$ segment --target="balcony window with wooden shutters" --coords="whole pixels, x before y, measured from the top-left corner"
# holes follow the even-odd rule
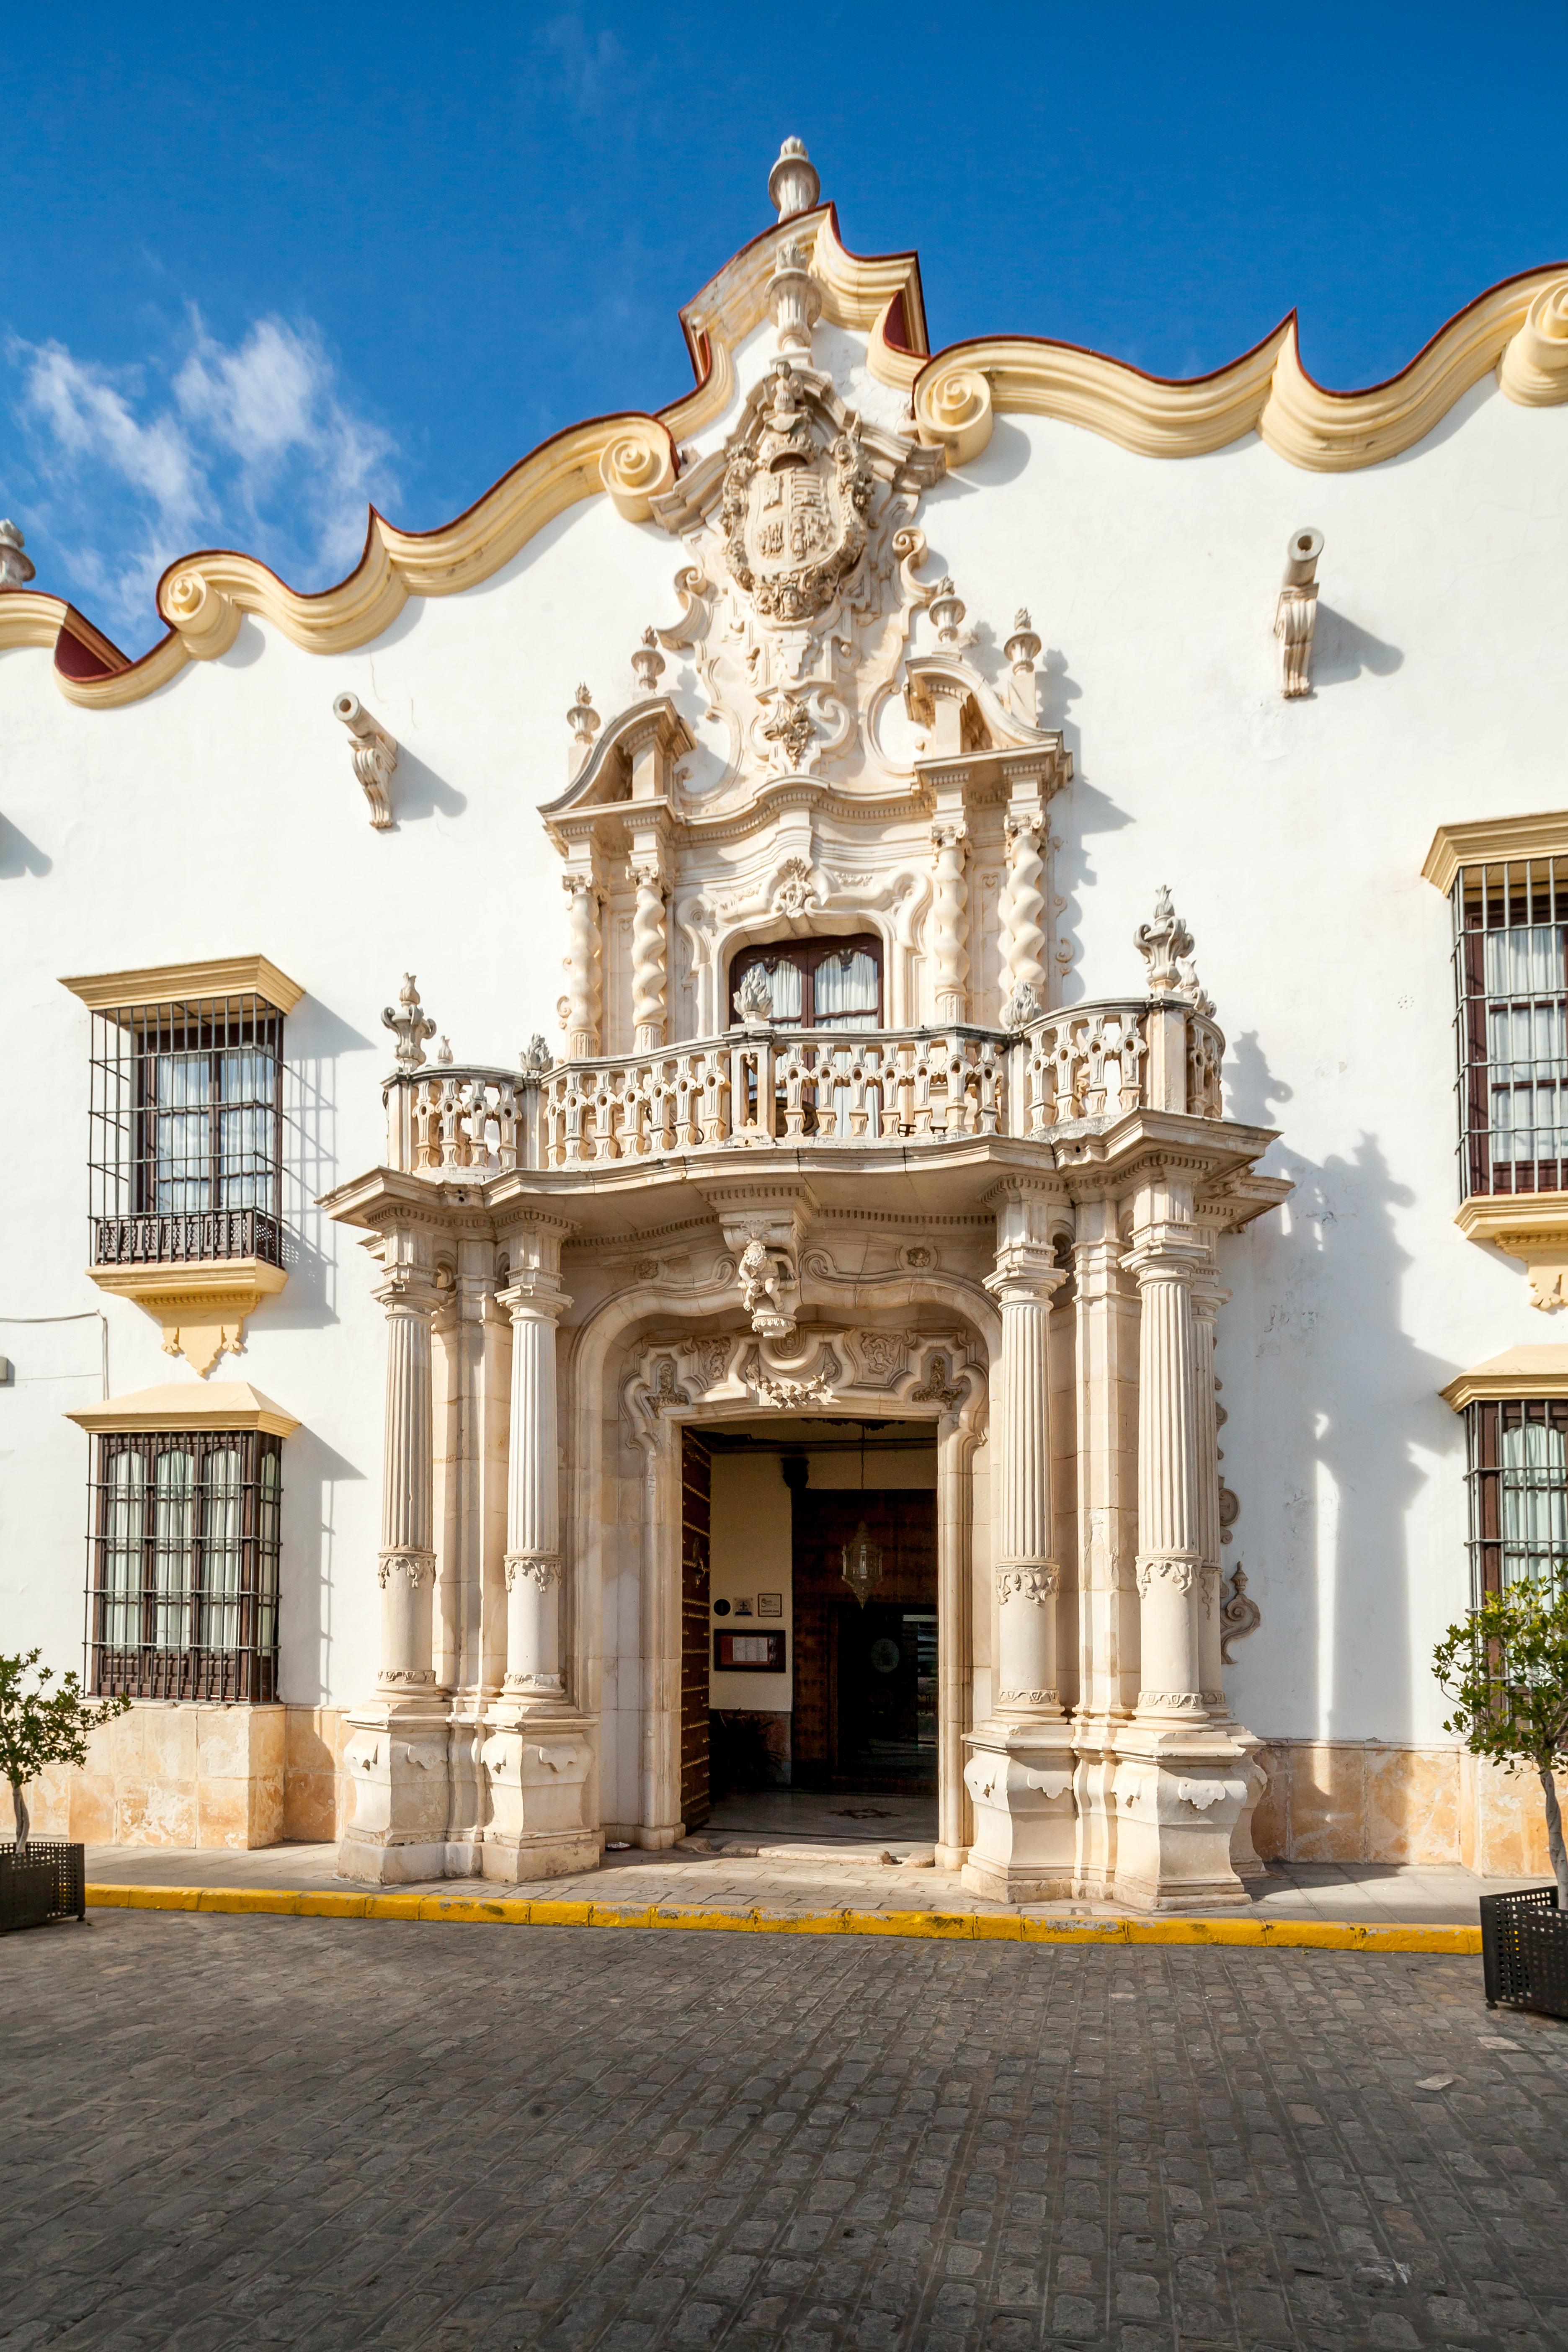
[[[1466,1406],[1469,1496],[1469,1542],[1473,1601],[1522,1583],[1548,1585],[1568,1580],[1568,1398],[1478,1399]]]
[[[1553,1192],[1568,1188],[1568,857],[1546,856],[1461,866],[1453,888],[1462,1182],[1465,1196]]]
[[[873,935],[793,940],[751,947],[736,954],[729,971],[731,1008],[747,974],[760,967],[772,989],[772,1022],[776,1027],[820,1032],[874,1033],[881,1024],[882,1003],[881,941]]]
[[[107,1265],[253,1257],[273,1266],[281,1264],[282,1050],[284,1015],[255,990],[222,995],[105,1008],[94,1013],[89,1156],[93,1264]]]
[[[1465,1236],[1524,1261],[1532,1306],[1548,1312],[1568,1303],[1568,812],[1442,825],[1434,837],[1422,873],[1449,899],[1455,1008],[1459,1202],[1455,1219]]]
[[[71,979],[63,983],[89,1007],[91,1017],[89,1098],[89,1273],[101,1289],[132,1299],[162,1322],[167,1350],[181,1353],[204,1376],[221,1354],[239,1348],[247,1318],[287,1280],[283,1198],[285,1115],[284,1024],[304,992],[262,956],[245,956],[216,962]]]
[[[97,1692],[161,1699],[269,1701],[277,1696],[281,1444],[279,1434],[257,1429],[210,1429],[199,1431],[107,1432],[96,1437],[88,1637],[89,1686]]]

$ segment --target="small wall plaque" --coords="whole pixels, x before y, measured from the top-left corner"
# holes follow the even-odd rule
[[[784,1614],[783,1594],[763,1592],[757,1595],[756,1613],[760,1617],[780,1617]]]
[[[781,1673],[786,1670],[786,1636],[783,1632],[742,1633],[725,1630],[714,1632],[713,1666],[716,1671]]]

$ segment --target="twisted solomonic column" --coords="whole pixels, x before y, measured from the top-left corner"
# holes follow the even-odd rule
[[[1045,897],[1043,848],[1044,819],[1037,815],[1010,815],[1007,821],[1008,873],[1005,891],[1003,954],[1008,975],[1010,998],[1026,986],[1033,989],[1042,1010],[1045,1004],[1044,927]]]
[[[636,890],[632,931],[632,1013],[635,1031],[634,1050],[639,1054],[657,1050],[665,1044],[667,1035],[667,974],[668,954],[665,883],[658,862],[637,863],[630,869]]]
[[[970,966],[968,897],[964,866],[968,828],[960,819],[937,823],[931,832],[934,857],[932,938],[934,1015],[937,1025],[963,1023],[967,1016]]]
[[[591,875],[573,874],[563,878],[568,899],[569,955],[566,1007],[567,1054],[570,1060],[593,1059],[600,1051],[603,990],[602,968],[603,951],[600,920],[600,895]]]
[[[434,1691],[433,1608],[434,1584],[432,1425],[432,1329],[438,1299],[430,1277],[408,1265],[395,1265],[374,1294],[386,1314],[387,1343],[382,1538],[377,1573],[381,1589],[381,1654],[378,1685],[386,1692],[430,1693]]]
[[[531,1708],[559,1706],[565,1695],[561,1665],[560,1602],[562,1574],[559,1526],[559,1474],[556,1402],[556,1335],[559,1318],[571,1302],[552,1273],[530,1269],[498,1297],[511,1317],[513,1346],[505,1580],[507,1591],[507,1667],[503,1687],[508,1697]]]
[[[1194,1227],[1174,1215],[1143,1226],[1123,1265],[1137,1276],[1141,1303],[1139,1374],[1138,1547],[1136,1578],[1140,1599],[1141,1681],[1137,1716],[1151,1722],[1207,1727],[1199,1634],[1205,1535],[1199,1458],[1199,1349],[1194,1309],[1194,1281],[1207,1261],[1206,1247]],[[1208,1381],[1212,1398],[1212,1355]]]

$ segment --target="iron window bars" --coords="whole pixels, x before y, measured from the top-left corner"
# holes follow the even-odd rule
[[[1458,1095],[1462,1197],[1568,1190],[1568,858],[1542,856],[1460,867],[1452,893],[1458,1045]]]
[[[89,1121],[89,1208],[94,1265],[162,1264],[248,1257],[281,1265],[282,1013],[255,990],[166,1002],[136,1003],[94,1011]]]
[[[207,1431],[186,1433],[105,1433],[96,1439],[88,1597],[87,1664],[89,1690],[146,1698],[258,1701],[277,1698],[281,1444],[277,1435],[253,1431]]]
[[[1474,1402],[1466,1411],[1468,1459],[1468,1477],[1472,1604],[1479,1606],[1483,1597],[1528,1581],[1547,1585],[1568,1573],[1568,1400]]]
[[[732,1012],[735,995],[748,971],[760,966],[769,977],[773,997],[772,1019],[779,1027],[814,1031],[872,1032],[881,1024],[881,941],[873,934],[776,941],[745,949],[736,954],[730,966],[730,1004]]]

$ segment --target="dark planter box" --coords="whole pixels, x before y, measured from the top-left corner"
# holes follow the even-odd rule
[[[0,1932],[71,1917],[85,1918],[85,1855],[83,1844],[47,1840],[30,1840],[20,1861],[13,1842],[0,1846]]]
[[[1560,1910],[1555,1885],[1479,1898],[1486,1999],[1488,2007],[1507,2006],[1568,2019],[1568,1915]]]

